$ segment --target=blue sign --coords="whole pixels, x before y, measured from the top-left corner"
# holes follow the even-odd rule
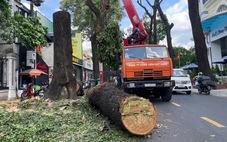
[[[212,37],[215,37],[227,31],[227,26],[226,26],[221,29],[217,30],[212,33]]]

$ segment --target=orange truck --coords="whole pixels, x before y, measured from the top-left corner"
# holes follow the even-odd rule
[[[121,73],[120,77],[121,77],[120,81],[125,92],[127,93],[136,94],[143,97],[148,98],[153,95],[156,98],[160,98],[164,101],[170,101],[172,97],[172,88],[175,83],[171,78],[173,72],[173,68],[172,61],[169,54],[166,46],[164,45],[150,44],[146,44],[146,38],[147,34],[145,29],[139,17],[131,0],[123,0],[124,5],[132,24],[133,24],[133,29],[138,28],[136,37],[129,37],[126,39],[124,39],[124,45],[123,50],[121,55],[122,57]]]

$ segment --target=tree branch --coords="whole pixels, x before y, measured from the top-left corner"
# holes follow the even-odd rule
[[[98,20],[99,19],[101,14],[100,10],[96,7],[92,0],[86,0],[86,3],[85,3],[92,11],[96,16]]]
[[[145,11],[148,16],[152,19],[153,17],[146,8],[147,7],[143,6],[141,0],[137,0],[137,2]],[[153,8],[152,5],[151,7]]]

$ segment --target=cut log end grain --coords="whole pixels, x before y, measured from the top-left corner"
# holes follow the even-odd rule
[[[115,124],[127,130],[131,133],[137,135],[145,135],[149,133],[154,128],[156,121],[156,114],[155,109],[151,102],[144,98],[129,94],[125,93],[123,90],[119,90],[115,84],[106,82],[104,83],[96,86],[89,89],[86,95],[87,95],[90,104],[96,108],[98,108],[102,111],[104,115],[108,116]]]
[[[154,127],[156,123],[156,114],[155,110],[153,106],[147,99],[135,96],[131,96],[131,97],[126,98],[120,106],[121,119],[124,126],[130,133],[138,135],[145,135],[149,133]]]

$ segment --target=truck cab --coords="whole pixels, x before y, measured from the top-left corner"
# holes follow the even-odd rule
[[[163,101],[167,101],[171,100],[172,94],[171,88],[173,87],[174,81],[170,79],[173,73],[172,61],[169,55],[167,47],[165,45],[145,44],[143,45],[132,45],[124,46],[122,53],[122,65],[121,72],[122,84],[125,92],[148,98],[151,94],[152,95],[157,98],[161,97]]]
[[[140,34],[133,39],[134,41],[132,42],[131,36],[125,39],[124,40],[124,45],[122,53],[121,81],[122,86],[125,92],[148,98],[151,94],[152,95],[157,98],[161,97],[163,101],[170,101],[172,97],[172,89],[175,83],[171,78],[173,71],[172,61],[169,55],[168,49],[165,45],[151,44],[146,44],[147,33],[131,0],[122,0],[128,15],[133,26],[133,35],[136,28]]]

